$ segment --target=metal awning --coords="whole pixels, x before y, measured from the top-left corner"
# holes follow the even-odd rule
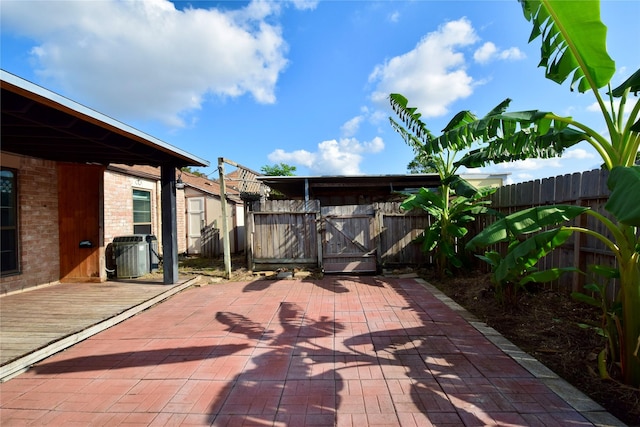
[[[199,158],[91,109],[0,69],[1,83],[1,147],[3,151],[49,160],[66,162],[108,164],[114,163],[161,166],[170,165],[178,168],[186,166],[208,166],[209,162]]]

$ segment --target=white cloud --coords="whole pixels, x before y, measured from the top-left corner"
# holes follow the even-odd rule
[[[551,158],[549,159],[530,159],[520,160],[508,163],[503,163],[496,165],[496,167],[503,170],[514,171],[532,171],[539,170],[545,168],[560,168],[562,165],[558,158]]]
[[[588,106],[587,106],[586,110],[590,112],[601,112],[601,110],[599,105],[597,102],[593,102],[593,103]],[[616,104],[619,105],[619,104],[620,103]]]
[[[341,130],[342,135],[346,137],[350,137],[355,135],[359,129],[360,125],[364,119],[364,116],[360,115],[351,119],[342,125]]]
[[[525,54],[517,48],[514,47],[500,51],[493,42],[485,42],[482,46],[475,51],[473,56],[475,61],[481,64],[486,64],[494,60],[519,60],[525,58]]]
[[[412,106],[416,106],[425,117],[443,116],[448,112],[448,106],[455,101],[471,95],[474,82],[473,78],[466,73],[464,55],[458,49],[476,43],[478,38],[470,22],[465,18],[455,21],[450,21],[440,27],[437,31],[430,33],[421,40],[413,50],[402,55],[395,57],[376,67],[369,77],[369,81],[377,85],[371,96],[373,101],[382,104],[388,104],[387,96],[391,93],[401,93],[410,100]]]
[[[303,10],[312,10],[316,8],[319,2],[319,0],[291,0],[292,4],[294,5],[296,9]]]
[[[268,155],[268,160],[275,163],[282,162],[303,166],[309,169],[313,174],[326,175],[357,175],[361,174],[359,166],[363,158],[363,154],[376,153],[384,149],[384,143],[381,138],[375,137],[371,141],[365,142],[360,142],[354,138],[345,138],[338,140],[330,140],[319,143],[317,151],[312,153],[306,150],[299,150],[288,152],[281,149],[277,149]]]
[[[628,117],[630,113],[634,107],[637,101],[638,103],[639,99],[633,96],[629,96],[626,101],[625,106],[625,117]],[[585,108],[588,112],[592,112],[601,113],[600,105],[596,102],[594,102],[589,105]],[[620,107],[620,98],[614,98],[613,103],[616,113]],[[607,100],[605,103],[608,110],[610,110],[610,105]]]
[[[129,119],[159,119],[173,126],[183,126],[200,107],[206,96],[235,97],[250,94],[259,103],[275,103],[275,87],[280,74],[287,65],[287,47],[279,27],[266,20],[279,12],[278,3],[255,0],[240,10],[192,9],[178,10],[168,0],[127,1],[105,0],[101,1],[37,2],[21,1],[2,2],[2,25],[38,42],[31,52],[41,76],[55,81],[66,89],[74,99],[78,99],[105,113]],[[315,6],[316,1],[294,1],[296,7],[311,8]]]
[[[398,11],[394,11],[394,12],[390,14],[388,19],[389,19],[390,22],[395,23],[399,22],[400,17],[400,13]]]
[[[496,54],[497,48],[494,43],[490,42],[486,42],[479,48],[474,52],[474,61],[481,63],[486,63],[490,61],[492,57]]]
[[[498,56],[499,59],[504,60],[520,60],[526,58],[526,55],[521,50],[516,47],[511,47],[500,52]]]
[[[565,151],[561,158],[564,159],[579,159],[577,160],[590,159],[595,158],[595,155],[581,148],[577,148]]]

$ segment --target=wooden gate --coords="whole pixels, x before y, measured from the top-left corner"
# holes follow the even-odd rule
[[[322,207],[321,212],[322,255],[323,268],[326,273],[367,272],[377,272],[377,262],[374,226],[375,213],[372,205],[351,205],[349,206],[338,206]]]
[[[429,219],[423,212],[413,211],[409,212],[401,211],[399,203],[393,202],[364,205],[333,206],[321,207],[319,201],[272,200],[253,202],[247,216],[248,243],[248,259],[250,268],[254,270],[272,269],[284,267],[306,267],[321,268],[327,273],[374,272],[390,266],[418,265],[430,261],[413,241],[429,224]]]

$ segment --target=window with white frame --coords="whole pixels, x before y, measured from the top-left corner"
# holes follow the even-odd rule
[[[143,190],[133,189],[133,216],[134,234],[152,234],[151,207],[151,191]]]

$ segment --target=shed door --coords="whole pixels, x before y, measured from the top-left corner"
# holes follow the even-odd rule
[[[374,212],[372,206],[336,206],[336,207],[322,207],[323,255],[323,268],[326,273],[373,272],[377,271],[376,258],[376,250],[373,235]]]
[[[201,231],[205,225],[205,220],[204,197],[197,197],[195,198],[188,198],[187,212],[188,216],[188,229],[187,231],[188,235],[187,250],[189,254],[197,254],[201,253]]]

